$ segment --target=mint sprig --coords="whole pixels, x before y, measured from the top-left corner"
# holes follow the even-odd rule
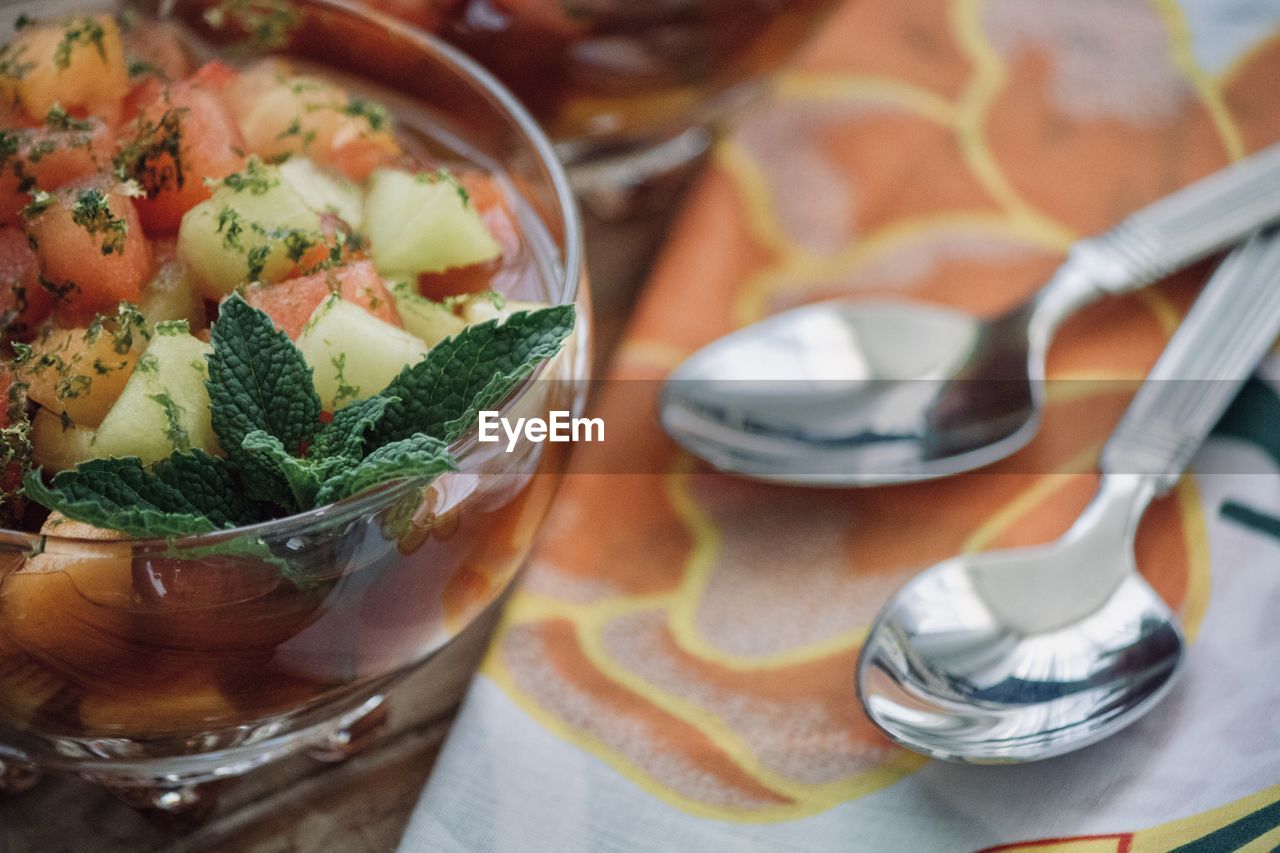
[[[254,466],[257,473],[270,472],[274,483],[284,485],[288,491],[288,506],[296,510],[315,506],[319,489],[341,460],[331,459],[311,460],[289,454],[280,439],[261,430],[256,430],[245,437],[242,446],[245,455],[254,459]]]
[[[29,471],[24,479],[25,494],[32,500],[84,523],[113,529],[138,538],[181,536],[212,532],[219,528],[236,526],[232,520],[234,489],[219,495],[214,491],[231,482],[221,483],[213,465],[209,467],[215,481],[190,496],[183,488],[191,484],[187,476],[204,463],[186,459],[173,465],[172,459],[157,464],[152,471],[147,471],[137,458],[92,460],[54,477],[50,486],[44,486],[38,471]]]
[[[267,314],[253,307],[237,294],[223,302],[210,336],[214,351],[209,358],[209,377],[206,383],[210,396],[212,426],[226,455],[240,472],[246,494],[255,499],[289,507],[293,504],[290,492],[278,472],[257,453],[245,449],[245,438],[257,431],[276,438],[290,454],[295,454],[315,435],[322,406],[312,379],[312,371],[288,336],[277,329]]]
[[[177,453],[147,469],[137,458],[93,460],[56,476],[45,486],[38,469],[25,475],[24,491],[30,499],[75,520],[142,538],[184,536],[237,527],[349,498],[385,484],[411,478],[431,479],[458,467],[447,446],[473,425],[480,411],[498,404],[543,361],[557,353],[574,327],[574,307],[559,306],[473,326],[434,347],[419,363],[407,366],[382,393],[339,410],[328,425],[320,425],[321,406],[309,368],[295,345],[260,311],[235,294],[224,302],[213,328],[208,386],[213,427],[228,458],[224,460],[199,450]]]
[[[206,517],[218,528],[229,528],[265,521],[266,514],[262,506],[244,495],[237,487],[236,473],[228,461],[197,449],[173,454],[153,466],[150,473],[162,483],[180,492],[187,508]],[[101,460],[108,463],[122,463],[130,460]]]
[[[371,432],[381,421],[391,406],[400,402],[400,397],[378,395],[367,399],[352,403],[336,413],[332,421],[318,432],[310,449],[310,455],[325,457],[343,457],[359,461],[365,454],[365,446]]]
[[[345,499],[386,484],[411,477],[434,477],[458,469],[457,462],[448,451],[448,446],[440,440],[418,433],[413,437],[386,445],[374,451],[356,466],[344,470],[329,478],[320,489],[316,497],[317,503],[324,504]]]
[[[574,328],[575,308],[568,304],[532,312],[517,312],[500,325],[494,320],[467,327],[455,337],[437,344],[420,363],[406,367],[378,397],[398,397],[400,401],[389,406],[366,440],[366,444],[380,445],[422,433],[451,443],[467,431],[482,411],[499,403],[543,361],[555,355]]]

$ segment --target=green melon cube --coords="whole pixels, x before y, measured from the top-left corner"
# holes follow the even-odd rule
[[[487,262],[501,256],[502,249],[455,180],[445,172],[413,174],[398,170],[380,169],[371,176],[366,198],[363,233],[369,238],[371,255],[379,271],[386,276],[417,275]]]
[[[547,303],[512,300],[506,299],[495,293],[482,293],[469,296],[459,309],[462,317],[467,324],[477,324],[496,319],[503,323],[513,314],[524,311],[535,311],[548,307]]]
[[[362,308],[333,296],[322,303],[305,327],[297,342],[306,362],[313,370],[316,389],[326,410],[335,411],[350,402],[365,399],[383,390],[406,365],[418,362],[430,349],[417,337],[370,314]]]
[[[467,323],[447,306],[421,296],[410,282],[390,282],[390,289],[395,301],[397,311],[406,330],[429,346],[433,346],[445,339],[452,337],[464,329]]]
[[[198,448],[213,453],[218,452],[219,446],[210,421],[210,398],[205,384],[208,374],[206,357],[212,350],[210,345],[177,328],[159,328],[120,395],[99,426],[91,448],[94,458],[138,456],[144,464],[152,464],[179,450]]]
[[[321,214],[330,213],[338,217],[354,230],[359,230],[362,225],[365,199],[362,188],[350,180],[324,169],[306,157],[294,156],[279,166],[282,178],[312,210]]]
[[[278,168],[254,164],[250,169],[218,187],[211,198],[188,211],[181,223],[178,239],[178,255],[191,269],[198,289],[205,298],[217,300],[229,294],[238,286],[255,281],[274,283],[289,275],[308,251],[324,240],[322,219],[282,177]]]

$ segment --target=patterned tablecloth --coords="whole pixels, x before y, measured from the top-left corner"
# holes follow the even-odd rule
[[[1205,276],[1203,268],[1150,292],[1092,308],[1065,327],[1051,354],[1050,375],[1077,379],[1055,385],[1045,428],[1032,447],[997,468],[928,485],[859,491],[809,491],[751,484],[711,473],[667,442],[652,416],[652,382],[613,383],[599,406],[610,431],[606,444],[583,448],[532,564],[405,836],[404,850],[963,850],[998,845],[1074,851],[1269,849],[1280,843],[1280,386],[1257,378],[1177,490],[1147,513],[1137,545],[1143,572],[1178,610],[1194,643],[1184,677],[1157,711],[1117,737],[1074,755],[1026,767],[967,767],[933,763],[888,744],[862,715],[853,693],[853,665],[870,619],[889,593],[921,567],[963,550],[1042,541],[1062,531],[1092,493],[1088,465]],[[720,147],[678,225],[610,375],[617,379],[657,380],[696,346],[772,312],[831,295],[902,293],[987,312],[1010,305],[1044,279],[1072,240],[1280,136],[1280,3],[1257,0],[852,0],[777,88],[777,97]],[[619,459],[656,474],[599,474]]]

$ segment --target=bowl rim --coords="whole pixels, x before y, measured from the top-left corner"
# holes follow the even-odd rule
[[[430,53],[456,75],[475,86],[492,99],[526,141],[549,176],[564,236],[564,249],[554,270],[560,277],[559,306],[579,303],[584,275],[584,235],[580,210],[566,171],[546,133],[519,100],[498,78],[465,53],[425,30],[353,0],[289,0],[304,5],[325,7],[363,18]],[[383,486],[358,495],[304,512],[253,524],[179,537],[95,539],[28,532],[0,527],[0,551],[19,549],[38,554],[62,543],[74,547],[128,546],[141,550],[206,548],[246,536],[279,538],[324,524],[354,520],[383,507],[421,487],[421,478],[411,478]],[[546,368],[545,362],[521,382],[497,409],[506,414],[536,385]],[[461,463],[479,446],[475,424],[448,447]],[[33,0],[0,0],[0,9],[29,5]],[[577,325],[582,326],[584,318],[578,317]]]

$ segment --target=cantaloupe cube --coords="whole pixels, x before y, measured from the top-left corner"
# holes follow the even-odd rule
[[[113,312],[121,301],[137,302],[143,287],[154,272],[154,258],[134,203],[120,188],[91,184],[71,186],[41,199],[39,206],[28,218],[26,227],[39,255],[42,274],[50,287],[59,293],[54,313],[71,324],[85,324],[98,312]]]
[[[354,98],[342,88],[317,77],[293,74],[287,65],[277,60],[267,60],[249,67],[226,87],[226,95],[243,133],[250,152],[269,159],[287,156],[304,156],[337,170],[352,180],[364,181],[373,170],[392,161],[402,150],[391,131],[390,117],[382,107],[370,101]]]
[[[25,129],[7,129],[0,132],[0,139],[7,150],[17,149],[11,156],[4,157],[0,175],[0,218],[5,224],[22,225],[22,210],[32,201],[32,187],[49,192],[86,179],[111,167],[115,142],[105,123],[95,118],[82,121],[72,119],[64,113],[55,114],[55,121],[41,128]]]
[[[71,18],[59,24],[35,26],[22,30],[0,55],[5,73],[0,85],[19,100],[28,117],[35,121],[42,120],[55,103],[70,111],[82,110],[111,119],[118,115],[120,103],[131,87],[118,25],[110,15],[91,15]]]
[[[88,327],[48,330],[31,344],[31,355],[17,366],[20,379],[28,384],[28,397],[54,415],[66,415],[69,422],[77,426],[97,427],[120,395],[148,343],[148,333],[141,315],[128,311],[118,316],[104,319]]]
[[[5,576],[0,588],[0,623],[4,637],[0,645],[13,645],[34,655],[52,672],[73,682],[83,683],[128,662],[129,648],[130,609],[133,603],[132,561],[129,544],[119,541],[124,535],[70,520],[55,511],[40,530],[41,535],[79,541],[57,542],[41,553],[28,557],[20,569]]]

